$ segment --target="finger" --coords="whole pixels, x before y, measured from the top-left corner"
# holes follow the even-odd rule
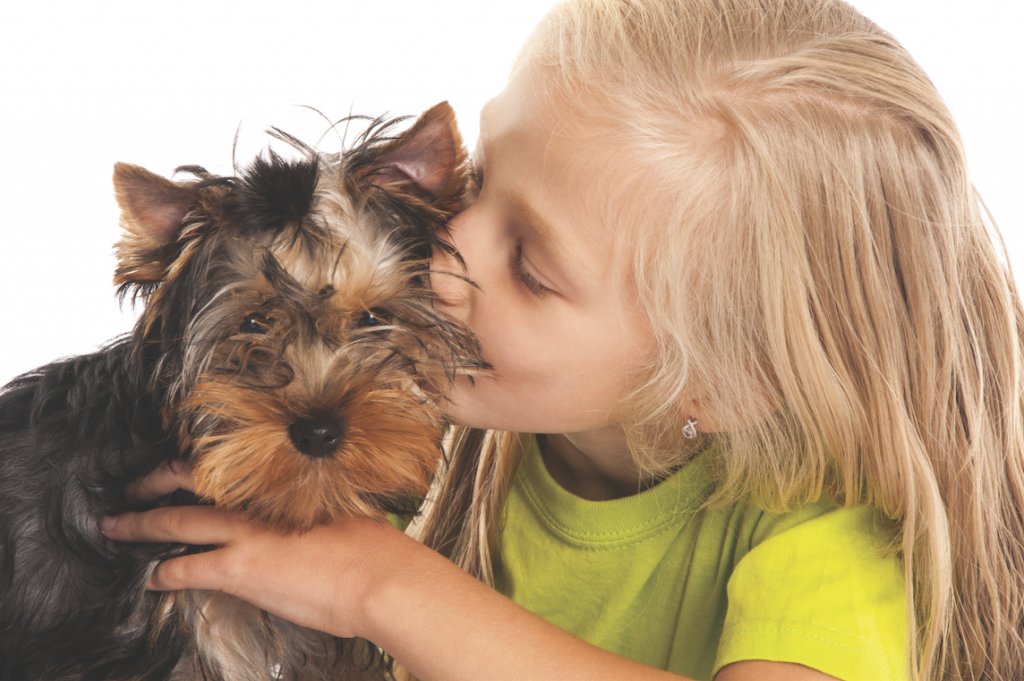
[[[185,489],[194,492],[194,484],[190,476],[191,471],[185,464],[173,462],[163,465],[148,475],[129,484],[126,490],[126,495],[129,500],[136,501],[152,501],[180,489]]]
[[[152,571],[146,589],[160,591],[188,589],[218,590],[222,589],[222,571],[217,567],[218,557],[213,552],[180,556],[160,562]]]
[[[102,518],[102,531],[106,537],[119,541],[151,543],[173,542],[194,545],[225,545],[236,535],[241,524],[238,516],[232,512],[210,506],[176,506],[135,513],[129,512],[117,516]]]

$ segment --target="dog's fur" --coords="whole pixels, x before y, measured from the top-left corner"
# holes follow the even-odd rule
[[[135,166],[117,164],[113,177],[125,234],[117,247],[120,294],[147,303],[132,333],[94,354],[54,362],[14,380],[0,395],[0,681],[203,679],[233,681],[332,679],[376,671],[380,656],[370,643],[338,639],[291,624],[220,592],[145,592],[144,586],[156,562],[187,549],[179,546],[114,543],[100,535],[99,518],[134,508],[123,496],[128,483],[169,462],[186,462],[193,470],[198,496],[284,531],[301,532],[346,513],[381,517],[385,511],[407,512],[427,489],[439,456],[440,425],[435,403],[455,375],[485,369],[476,341],[466,326],[434,309],[429,287],[429,261],[436,248],[451,252],[444,224],[459,208],[467,177],[466,158],[450,107],[443,103],[427,112],[404,134],[395,135],[394,121],[375,120],[350,150],[324,155],[278,132],[303,153],[301,160],[287,160],[269,151],[236,177],[216,177],[197,167],[183,168],[193,179],[174,183]]]

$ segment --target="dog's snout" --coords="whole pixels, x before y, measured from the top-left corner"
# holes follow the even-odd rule
[[[330,455],[338,449],[342,442],[345,432],[345,426],[341,420],[332,416],[321,416],[316,418],[299,420],[290,427],[289,434],[294,445],[301,453],[312,458],[322,458]]]

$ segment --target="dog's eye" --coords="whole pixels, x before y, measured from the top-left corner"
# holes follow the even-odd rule
[[[269,332],[270,325],[268,320],[262,314],[254,313],[246,316],[240,326],[239,331],[246,334],[265,334]]]
[[[357,328],[369,328],[386,325],[390,323],[390,317],[386,311],[380,308],[374,308],[364,312],[357,320]]]

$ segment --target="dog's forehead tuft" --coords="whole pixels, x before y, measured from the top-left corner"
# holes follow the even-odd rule
[[[309,292],[319,293],[325,289],[360,299],[383,287],[387,288],[386,282],[406,281],[409,275],[404,251],[395,243],[346,219],[318,214],[311,217],[322,224],[331,238],[320,241],[317,249],[311,249],[306,239],[279,240],[267,247],[277,265],[281,267],[291,280],[296,282]]]
[[[283,158],[270,149],[258,156],[240,175],[231,199],[225,207],[226,214],[247,235],[258,236],[269,232],[273,234],[299,223],[314,209],[320,172],[320,162],[316,155],[296,160]]]

